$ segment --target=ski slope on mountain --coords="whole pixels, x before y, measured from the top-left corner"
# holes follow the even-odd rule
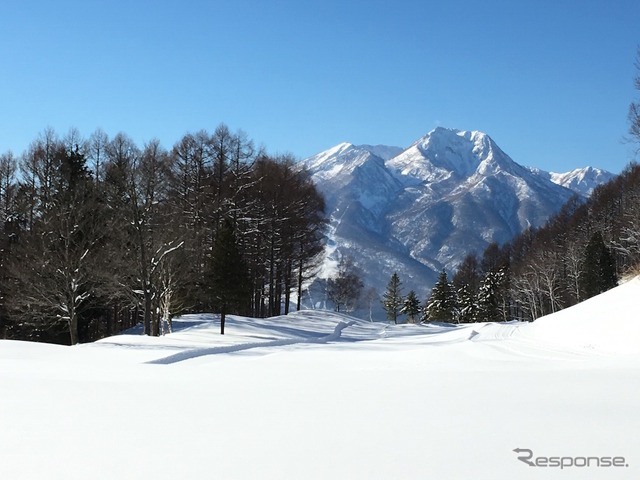
[[[363,321],[327,311],[306,311],[267,320],[228,316],[225,336],[220,336],[217,315],[189,315],[175,320],[176,333],[155,339],[131,333],[93,343],[69,347],[0,340],[0,466],[6,479],[173,479],[177,478],[270,479],[421,479],[426,478],[467,479],[631,479],[640,476],[640,453],[636,445],[640,422],[640,332],[638,328],[640,283],[638,278],[587,302],[530,324],[402,325]],[[532,466],[517,458],[530,450],[532,458],[563,458],[562,467]],[[605,459],[618,458],[620,466],[596,466]]]

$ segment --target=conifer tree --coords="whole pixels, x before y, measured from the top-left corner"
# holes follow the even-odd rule
[[[582,277],[582,286],[584,298],[589,298],[612,288],[616,286],[617,282],[615,263],[614,257],[606,246],[603,239],[601,232],[597,231],[591,237],[585,249],[584,260],[584,267]]]
[[[417,297],[414,291],[412,289],[408,294],[403,303],[403,307],[400,311],[401,314],[407,315],[409,323],[415,323],[416,317],[420,312],[420,302]]]
[[[477,318],[477,298],[469,284],[462,284],[456,293],[458,301],[458,319],[460,323],[468,323],[475,322]]]
[[[477,307],[478,310],[477,321],[484,322],[499,321],[504,319],[503,297],[505,294],[504,290],[506,270],[504,267],[497,270],[492,270],[487,273],[480,286],[478,294]]]
[[[396,271],[394,272],[387,286],[386,292],[384,293],[382,301],[383,307],[387,314],[387,319],[393,321],[396,325],[398,314],[403,304],[403,296],[401,292],[401,286],[402,284]]]
[[[450,322],[455,319],[456,309],[455,293],[447,277],[446,271],[443,269],[440,274],[438,280],[434,286],[429,300],[426,307],[426,313],[429,321],[443,321]]]

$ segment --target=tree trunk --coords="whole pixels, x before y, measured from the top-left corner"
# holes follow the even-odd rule
[[[300,311],[301,307],[301,302],[303,287],[302,288],[303,274],[303,263],[302,258],[300,261],[298,273],[298,289],[297,307],[296,305],[297,311]]]
[[[153,310],[151,315],[152,319],[151,324],[152,328],[152,332],[151,335],[154,336],[159,336],[159,325],[160,321],[158,313],[156,311],[154,314]]]
[[[287,271],[285,274],[284,282],[285,294],[284,315],[288,315],[289,311],[291,291],[292,287],[291,284],[293,272],[292,274],[292,270],[291,264],[290,260],[287,264]]]
[[[226,315],[226,309],[224,305],[223,305],[221,309],[221,329],[220,331],[221,335],[224,335]]]
[[[273,316],[274,302],[274,296],[275,286],[274,281],[275,277],[274,244],[273,236],[272,234],[270,250],[269,267],[269,287],[268,310],[268,316]]]
[[[152,300],[151,292],[148,284],[144,284],[144,312],[143,335],[150,335],[151,320]]]
[[[75,312],[72,307],[70,314],[70,317],[68,322],[69,326],[70,340],[71,345],[76,345],[78,342],[78,321]]]

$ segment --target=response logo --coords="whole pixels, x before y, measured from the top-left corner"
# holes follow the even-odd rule
[[[525,449],[517,448],[513,450],[517,455],[517,459],[531,467],[550,468],[560,468],[561,470],[567,468],[610,468],[629,467],[627,460],[622,456],[534,456],[532,449]]]

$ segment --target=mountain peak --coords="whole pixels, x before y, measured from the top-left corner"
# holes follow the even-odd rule
[[[335,178],[345,179],[347,175],[351,175],[355,169],[373,161],[383,165],[385,160],[381,157],[387,153],[386,147],[392,149],[395,147],[371,146],[357,146],[347,142],[344,142],[306,159],[301,162],[311,173],[316,182],[322,182],[329,181]],[[380,151],[380,155],[373,152]]]
[[[340,154],[349,149],[354,147],[354,145],[348,142],[343,142],[329,149],[322,153],[326,154],[327,156],[331,156]]]
[[[414,143],[417,144],[430,139],[435,139],[438,141],[457,141],[461,140],[473,142],[473,143],[480,142],[478,143],[486,142],[487,140],[491,141],[490,137],[485,133],[478,131],[469,131],[439,126],[433,129]],[[459,140],[455,138],[459,136]]]
[[[409,148],[389,162],[390,166],[402,177],[432,182],[440,180],[453,176],[457,178],[464,178],[474,174],[485,161],[485,168],[497,160],[504,164],[511,164],[512,160],[502,152],[487,134],[477,131],[466,131],[441,127],[437,127],[412,144]]]

